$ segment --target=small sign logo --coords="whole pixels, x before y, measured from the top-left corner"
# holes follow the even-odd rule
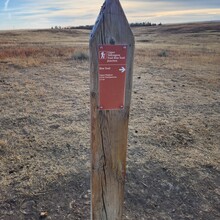
[[[101,53],[100,51],[100,59],[106,59],[106,54],[103,50]]]

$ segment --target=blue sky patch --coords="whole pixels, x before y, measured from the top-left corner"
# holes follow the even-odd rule
[[[0,0],[0,29],[49,28],[52,26],[60,26],[64,27],[67,26],[90,25],[94,23],[99,12],[100,8],[104,1],[102,0],[93,0],[92,4],[88,4],[88,0],[73,1],[71,0],[62,0],[58,1],[50,0]],[[121,3],[127,16],[129,23],[133,22],[172,23],[178,23],[202,21],[220,20],[220,0],[139,0],[121,0]]]

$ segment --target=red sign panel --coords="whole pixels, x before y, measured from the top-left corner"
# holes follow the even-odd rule
[[[126,71],[126,65],[127,45],[100,45],[99,48],[99,108],[102,110],[115,110],[124,108],[125,91]]]

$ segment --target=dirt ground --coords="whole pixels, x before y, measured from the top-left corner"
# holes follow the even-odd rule
[[[136,46],[132,102],[129,127],[129,134],[127,158],[127,174],[125,190],[125,205],[123,219],[140,220],[175,220],[188,219],[215,220],[220,219],[220,69],[220,23],[201,23],[182,25],[167,25],[155,27],[133,28],[136,39]],[[81,30],[32,30],[28,31],[0,31],[0,136],[0,220],[27,220],[48,219],[55,220],[85,220],[90,218],[90,161],[89,62],[87,58],[89,31]]]

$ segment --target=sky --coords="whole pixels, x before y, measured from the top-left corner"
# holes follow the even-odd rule
[[[102,4],[103,4],[104,0],[31,0],[0,0],[0,30],[21,29],[50,28],[56,26],[60,26],[65,27],[69,26],[90,25],[94,24]],[[220,20],[220,0],[121,0],[121,3],[127,17],[129,23],[135,22],[168,23],[181,23],[188,22],[211,21]]]

